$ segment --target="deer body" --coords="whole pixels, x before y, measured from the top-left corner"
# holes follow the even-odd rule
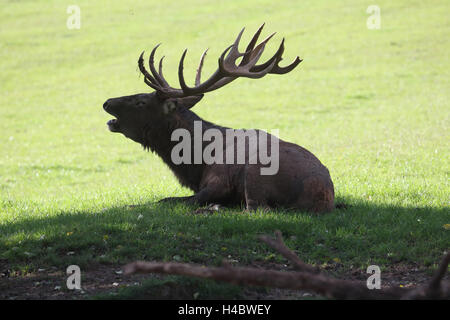
[[[145,70],[141,56],[139,60],[139,66],[145,77],[144,81],[157,91],[149,94],[142,94],[110,99],[105,102],[103,109],[117,118],[108,122],[109,129],[114,132],[119,132],[158,154],[173,172],[181,184],[195,191],[193,196],[177,198],[167,198],[163,201],[182,201],[198,204],[244,205],[248,210],[254,210],[260,207],[280,207],[318,212],[328,212],[334,209],[334,190],[332,180],[326,167],[309,151],[297,145],[282,140],[267,134],[267,140],[278,142],[276,150],[272,144],[268,149],[268,153],[278,152],[279,161],[277,173],[269,175],[261,174],[263,168],[267,168],[266,164],[249,161],[254,155],[250,147],[250,139],[245,139],[244,162],[236,161],[241,148],[235,144],[229,144],[224,139],[220,147],[224,161],[209,164],[204,161],[175,164],[173,160],[173,151],[178,142],[171,139],[174,130],[183,129],[192,134],[188,144],[189,153],[193,160],[195,150],[194,145],[195,123],[201,123],[202,134],[212,128],[225,136],[230,128],[222,127],[202,119],[189,109],[202,99],[204,92],[215,90],[239,77],[261,77],[269,72],[282,74],[291,71],[301,60],[297,58],[291,65],[283,68],[278,66],[284,48],[282,43],[276,54],[264,64],[255,65],[270,37],[254,48],[262,26],[253,38],[245,53],[239,53],[237,48],[242,31],[233,45],[224,52],[219,60],[219,70],[204,82],[200,84],[200,75],[205,53],[202,57],[196,79],[196,87],[190,88],[186,86],[182,73],[185,51],[180,63],[179,74],[181,89],[171,88],[162,76],[162,58],[160,63],[159,72],[153,67],[154,49],[150,56],[151,75]],[[254,130],[258,144],[266,133],[260,130]],[[225,157],[229,151],[233,151],[234,158],[231,164]],[[202,152],[210,142],[201,141]],[[244,57],[236,68],[235,61],[240,56]],[[224,58],[227,51],[229,56]]]

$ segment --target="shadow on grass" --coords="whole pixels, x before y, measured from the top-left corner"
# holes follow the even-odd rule
[[[107,208],[99,211],[65,212],[46,217],[28,217],[0,225],[0,266],[10,268],[33,269],[45,266],[65,266],[76,264],[83,268],[92,268],[101,263],[123,264],[136,259],[188,262],[217,265],[225,258],[241,265],[249,265],[258,262],[269,262],[284,263],[283,259],[257,240],[259,234],[272,234],[276,230],[281,230],[288,246],[296,251],[305,262],[317,264],[338,262],[347,267],[359,267],[371,264],[384,265],[394,263],[429,265],[437,262],[448,247],[450,233],[442,226],[449,222],[449,211],[445,208],[435,208],[431,207],[413,208],[375,204],[347,198],[337,200],[350,205],[344,209],[336,209],[333,213],[322,215],[278,211],[249,213],[244,213],[239,209],[224,209],[216,213],[195,215],[189,214],[197,208],[183,205],[148,203],[143,205]]]
[[[121,288],[114,292],[107,292],[90,296],[90,299],[97,300],[162,300],[169,299],[173,300],[184,299],[237,299],[243,298],[241,289],[239,286],[223,283],[219,283],[212,280],[207,280],[178,276],[167,276],[162,278],[149,277],[138,286],[133,286]],[[258,291],[265,291],[261,287]]]

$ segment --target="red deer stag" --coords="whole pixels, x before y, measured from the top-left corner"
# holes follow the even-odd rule
[[[200,205],[210,204],[233,205],[244,205],[247,210],[278,207],[315,212],[328,212],[334,210],[334,187],[328,170],[311,152],[295,144],[284,141],[261,130],[236,130],[220,126],[204,120],[190,110],[203,97],[204,93],[218,89],[240,77],[251,78],[261,78],[268,74],[285,74],[294,69],[302,60],[297,57],[290,65],[283,67],[279,66],[284,50],[284,38],[275,54],[264,63],[257,63],[267,43],[273,35],[269,36],[258,45],[256,43],[264,25],[254,34],[244,53],[239,52],[238,47],[244,28],[239,34],[234,43],[223,52],[218,61],[218,68],[207,81],[201,82],[201,73],[206,51],[202,54],[195,79],[195,87],[190,87],[186,84],[183,73],[183,66],[187,50],[183,51],[178,70],[180,89],[171,87],[165,79],[162,70],[163,57],[160,61],[158,71],[155,67],[154,60],[157,45],[152,51],[149,58],[150,74],[144,66],[143,52],[139,58],[138,65],[146,84],[156,91],[148,94],[139,94],[109,99],[103,104],[104,110],[116,118],[107,122],[110,131],[120,133],[158,154],[173,172],[181,184],[194,191],[194,195],[185,197],[167,198],[162,201],[183,201]],[[185,136],[182,149],[179,139]],[[209,151],[209,159],[204,155]],[[236,65],[238,58],[242,60]]]

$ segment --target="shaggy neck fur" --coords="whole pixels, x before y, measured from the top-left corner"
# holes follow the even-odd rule
[[[164,118],[164,120],[157,123],[150,123],[144,128],[142,145],[146,149],[157,153],[168,166],[179,180],[181,184],[189,188],[195,192],[199,192],[199,183],[203,174],[204,164],[186,164],[174,165],[171,159],[171,154],[173,147],[180,141],[171,141],[172,132],[176,129],[181,128],[188,130],[191,138],[191,155],[193,155],[194,121],[202,121],[202,134],[207,129],[212,127],[217,128],[222,128],[200,118],[193,112],[187,109],[183,109],[176,111]]]

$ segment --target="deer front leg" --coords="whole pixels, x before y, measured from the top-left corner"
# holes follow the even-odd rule
[[[176,202],[190,202],[194,196],[185,196],[183,197],[169,197],[159,200],[158,203]]]
[[[197,193],[193,196],[192,203],[195,203],[199,205],[216,204],[222,204],[223,200],[227,197],[228,193],[228,189],[220,183],[210,183],[207,185]]]
[[[194,195],[190,196],[180,197],[171,197],[160,200],[159,202],[182,202],[190,204],[204,205],[209,204],[220,204],[222,199],[226,198],[228,191],[221,183],[217,183],[211,182]]]

